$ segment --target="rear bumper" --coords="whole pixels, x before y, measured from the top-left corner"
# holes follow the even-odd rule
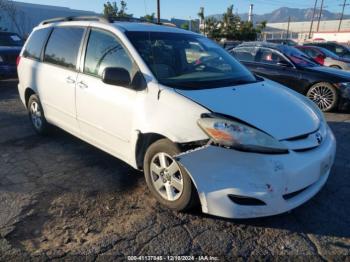
[[[276,215],[290,210],[304,203],[314,196],[323,186],[327,180],[334,161],[336,145],[333,133],[329,131],[328,136],[318,148],[304,152],[291,152],[285,155],[269,155],[248,153],[212,146],[193,151],[179,156],[179,161],[190,174],[199,194],[203,212],[218,216],[230,218],[249,218]],[[263,205],[237,203],[230,199],[229,195],[258,200]]]
[[[12,78],[17,77],[17,69],[16,65],[8,65],[0,64],[0,78]]]

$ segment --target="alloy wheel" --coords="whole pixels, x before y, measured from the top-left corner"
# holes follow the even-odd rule
[[[155,155],[152,159],[150,167],[152,183],[155,189],[161,197],[168,201],[175,201],[180,198],[180,197],[183,192],[183,176],[179,164],[169,155],[162,152]]]
[[[39,130],[41,129],[43,124],[42,115],[41,109],[39,103],[35,101],[33,101],[30,106],[30,114],[32,122],[34,126],[37,130]]]
[[[315,102],[319,108],[323,111],[327,111],[331,108],[333,107],[334,103],[336,100],[336,93],[331,89],[327,86],[323,85],[318,85],[316,86],[311,88],[308,93],[308,98]]]

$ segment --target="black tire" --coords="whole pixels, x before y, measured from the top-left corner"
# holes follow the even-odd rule
[[[332,65],[329,67],[337,69],[342,69],[340,66],[336,65]]]
[[[153,159],[160,153],[164,153],[170,156],[178,155],[181,152],[177,145],[176,145],[167,139],[161,139],[152,144],[147,150],[144,160],[144,172],[147,185],[149,189],[156,199],[164,206],[172,210],[179,211],[184,211],[188,210],[192,208],[196,205],[198,201],[198,197],[197,192],[192,182],[190,177],[184,168],[179,164],[175,161],[178,165],[180,169],[181,174],[183,183],[183,187],[182,192],[178,199],[170,201],[166,200],[156,189],[153,182],[152,178],[155,174],[151,170],[151,164]]]
[[[34,94],[29,97],[27,108],[30,121],[35,131],[40,135],[47,135],[50,129],[50,126],[45,117],[44,111],[39,98],[36,94]],[[37,106],[35,107],[37,107],[38,114],[35,114],[33,107]],[[36,119],[34,118],[39,119],[39,120],[34,120]],[[40,120],[40,124],[39,123]]]
[[[337,90],[332,84],[325,82],[319,82],[321,83],[314,84],[308,91],[306,95],[308,98],[315,102],[318,107],[324,112],[329,112],[337,108],[339,99]]]

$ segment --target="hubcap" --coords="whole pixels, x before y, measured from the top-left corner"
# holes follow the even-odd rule
[[[39,130],[42,126],[42,113],[39,104],[35,101],[34,100],[31,104],[30,109],[30,113],[32,122],[35,128]]]
[[[324,111],[330,109],[332,106],[335,100],[335,95],[333,91],[329,88],[326,86],[316,86],[309,91],[308,98],[309,98],[317,104],[320,109]]]
[[[169,155],[165,153],[158,153],[152,158],[150,169],[152,182],[155,189],[161,196],[163,198],[169,201],[174,201],[178,199],[181,195],[183,191],[183,177],[179,166],[177,162]]]

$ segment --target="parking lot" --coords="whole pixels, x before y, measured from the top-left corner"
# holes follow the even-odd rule
[[[332,259],[341,260],[350,254],[350,114],[340,113],[327,114],[327,118],[337,138],[338,148],[335,165],[329,180],[321,192],[309,202],[289,213],[273,217],[249,220],[229,220],[208,216],[196,211],[189,213],[176,213],[163,208],[153,199],[148,191],[142,174],[115,158],[58,129],[54,129],[51,135],[43,138],[36,135],[31,127],[17,93],[15,81],[2,81],[0,85],[0,261],[17,255],[26,256],[42,255],[48,258],[60,258],[75,255],[88,255],[93,259],[122,259],[129,255],[210,255],[228,259],[239,256],[312,255],[317,259]]]

